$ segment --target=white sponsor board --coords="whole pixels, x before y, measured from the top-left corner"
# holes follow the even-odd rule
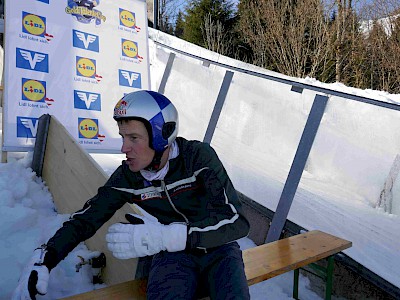
[[[67,129],[74,138],[88,151],[109,153],[119,152],[121,143],[116,124],[112,117],[114,106],[124,94],[141,89],[150,89],[148,37],[146,2],[137,0],[8,0],[5,5],[6,13],[4,84],[4,104],[3,151],[28,151],[33,149],[37,132],[39,117],[44,114],[54,115]]]

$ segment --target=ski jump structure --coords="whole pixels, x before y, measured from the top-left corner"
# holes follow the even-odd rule
[[[104,184],[108,177],[101,168],[93,159],[73,138],[57,119],[49,115],[43,115],[40,119],[33,157],[32,168],[46,183],[53,197],[58,212],[69,214],[81,209],[85,202],[96,194],[98,188]],[[331,299],[334,260],[334,256],[341,251],[352,246],[351,242],[320,231],[314,230],[244,250],[243,255],[247,280],[249,285],[255,284],[289,271],[294,270],[293,298],[298,299],[299,268],[309,266],[316,270],[326,283],[325,294],[326,299]],[[102,226],[94,236],[85,242],[90,250],[103,252],[106,257],[106,265],[102,273],[102,279],[109,287],[66,298],[71,300],[76,299],[145,299],[146,279],[140,279],[134,280],[138,259],[122,260],[115,259],[106,247],[105,236],[108,227],[114,223],[124,221],[124,215],[133,211],[137,212],[131,205],[125,205],[106,223]],[[328,259],[327,268],[314,263],[322,259]]]

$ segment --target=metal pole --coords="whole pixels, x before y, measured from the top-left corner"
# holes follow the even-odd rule
[[[169,55],[168,61],[165,68],[158,91],[159,93],[164,94],[167,81],[171,72],[174,60],[176,55],[174,55],[176,54],[171,52]]]
[[[316,95],[304,129],[292,164],[286,181],[277,207],[272,220],[271,225],[268,231],[266,241],[267,243],[278,240],[283,229],[292,203],[307,160],[315,137],[323,115],[328,100],[328,96]]]
[[[233,76],[234,73],[230,71],[226,71],[220,90],[213,110],[205,135],[203,142],[207,143],[211,143],[211,140],[218,122],[219,117],[222,110],[223,105],[225,101],[228,90],[232,80]]]
[[[51,117],[49,114],[43,114],[39,119],[38,129],[35,142],[32,162],[31,166],[33,171],[35,171],[37,176],[41,178],[43,168],[45,152],[46,149],[47,139],[49,128]]]
[[[159,26],[158,25],[159,7],[159,5],[158,0],[154,0],[153,5],[153,27],[154,29],[158,29]]]

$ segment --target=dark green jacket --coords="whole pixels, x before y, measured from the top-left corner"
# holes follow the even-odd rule
[[[81,242],[89,238],[126,203],[135,203],[154,216],[164,225],[174,222],[185,222],[188,227],[187,249],[196,248],[213,248],[238,239],[247,235],[249,231],[249,224],[243,215],[241,205],[236,192],[222,164],[214,150],[208,144],[197,141],[188,141],[178,136],[177,141],[179,149],[179,156],[170,160],[169,170],[163,181],[146,181],[139,172],[133,172],[123,163],[111,176],[104,186],[100,187],[96,196],[89,200],[82,209],[71,215],[70,220],[65,223],[47,243],[49,252],[53,253],[51,260],[47,265],[51,269]]]

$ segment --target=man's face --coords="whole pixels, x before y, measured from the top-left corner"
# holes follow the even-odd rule
[[[142,122],[135,120],[122,121],[118,122],[119,132],[123,140],[123,144],[121,150],[121,152],[126,154],[126,162],[129,167],[130,171],[136,172],[145,168],[151,163],[155,153],[155,151],[149,147],[149,136],[145,126]]]

